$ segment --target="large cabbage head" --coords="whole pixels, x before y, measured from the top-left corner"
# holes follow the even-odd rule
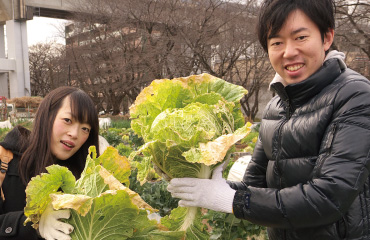
[[[244,137],[249,131],[249,127],[244,124],[244,119],[240,109],[240,100],[248,91],[242,87],[232,84],[208,74],[201,74],[183,78],[155,80],[141,92],[130,109],[130,113],[132,121],[131,125],[135,132],[145,140],[145,145],[135,154],[142,153],[151,160],[143,162],[147,164],[152,162],[171,178],[176,177],[209,177],[213,167],[224,160],[229,150],[239,139]],[[149,166],[142,166],[138,169],[150,170]],[[145,174],[139,174],[144,182]]]
[[[152,140],[157,140],[162,142],[171,141],[177,144],[181,144],[185,147],[192,147],[201,142],[208,142],[224,134],[233,133],[232,115],[228,109],[220,108],[222,109],[217,108],[218,105],[209,105],[196,102],[188,105],[182,108],[167,109],[158,115],[152,123],[149,139]]]
[[[233,145],[249,133],[251,124],[245,124],[243,116],[240,110],[240,100],[248,91],[242,87],[232,84],[208,74],[201,74],[183,78],[155,80],[139,94],[135,102],[130,108],[131,126],[137,134],[143,137],[145,144],[137,151],[130,155],[131,162],[137,154],[143,153],[145,157],[142,161],[136,164],[138,170],[138,179],[144,182],[151,171],[151,163],[153,163],[170,178],[194,177],[199,178],[210,178],[214,168],[226,160]],[[163,218],[161,222],[172,231],[186,231],[186,239],[209,239],[209,235],[205,230],[201,221],[201,210],[195,207],[174,209],[169,217]]]

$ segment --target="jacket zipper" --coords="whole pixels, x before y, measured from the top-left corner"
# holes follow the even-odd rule
[[[291,105],[289,99],[287,99],[285,100],[286,106],[286,119],[289,120],[291,116],[292,112]]]
[[[289,96],[282,85],[276,85],[278,86],[274,87],[277,92],[284,103],[284,107],[286,112],[286,115],[284,120],[280,125],[278,131],[278,150],[276,158],[276,164],[279,177],[279,181],[280,189],[282,188],[282,171],[279,165],[280,157],[282,150],[281,151],[282,142],[281,144],[282,138],[282,129],[284,125],[288,122],[291,117],[293,110],[291,107]],[[287,240],[286,231],[288,230],[283,229],[283,236],[282,234],[283,240]]]
[[[331,154],[332,150],[332,146],[334,138],[335,132],[336,134],[337,127],[337,123],[334,123],[333,126],[332,131],[331,129],[330,134],[327,141],[326,147],[325,147],[327,150],[326,156],[322,159],[321,160],[318,164],[316,172],[317,175],[321,170],[322,166],[328,155],[329,156]]]
[[[279,129],[279,133],[278,137],[279,135],[278,146],[278,151],[277,155],[276,164],[279,176],[279,180],[280,190],[282,187],[282,171],[279,165],[280,156],[281,152],[281,143],[282,133],[282,129],[286,122],[287,122],[286,120],[280,125]]]
[[[328,149],[328,154],[331,154],[332,150],[332,145],[334,138],[334,136],[336,132],[337,127],[337,123],[334,123],[333,126],[333,130],[332,128],[331,135],[329,137],[328,141],[328,145],[329,151]]]
[[[279,129],[279,139],[278,143],[279,143],[278,149],[279,149],[277,160],[277,165],[279,174],[280,186],[280,190],[283,186],[282,185],[282,171],[278,163],[280,160],[282,140],[282,129],[284,125],[288,122],[292,114],[292,111],[290,101],[288,97],[285,101],[286,105],[286,117]],[[286,233],[287,235],[287,231],[288,230],[284,229],[284,234],[283,239],[286,240],[287,238]]]
[[[279,176],[279,184],[281,189],[282,187],[282,171],[279,165],[280,158],[281,152],[281,148],[282,142],[281,144],[282,138],[282,130],[283,126],[287,123],[290,118],[292,113],[291,114],[290,102],[288,98],[287,99],[283,101],[285,102],[286,115],[285,119],[281,124],[279,128],[278,141],[278,150],[276,162]]]

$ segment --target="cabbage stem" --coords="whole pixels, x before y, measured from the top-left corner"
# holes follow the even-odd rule
[[[206,164],[200,164],[201,166],[201,168],[198,175],[198,178],[205,179],[209,179],[211,177],[212,173],[211,169],[210,167],[205,165]]]
[[[187,212],[183,223],[180,229],[180,231],[187,231],[189,227],[193,224],[194,224],[195,219],[196,219],[198,207],[187,207]]]
[[[194,222],[198,216],[197,215],[199,207],[187,207],[187,212],[183,223],[180,229],[180,231],[187,231],[188,229]],[[210,167],[205,165],[206,164],[201,164],[201,168],[198,175],[198,178],[207,179],[209,179],[211,176],[212,172]]]

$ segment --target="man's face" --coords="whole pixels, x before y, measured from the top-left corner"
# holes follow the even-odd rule
[[[269,36],[267,44],[268,44],[268,53],[271,64],[275,70],[285,81],[288,85],[291,84],[300,82],[306,79],[318,70],[322,66],[325,56],[325,51],[328,50],[332,43],[334,35],[334,31],[332,30],[325,34],[323,41],[318,27],[309,17],[300,10],[296,10],[290,13],[280,31],[274,36]]]

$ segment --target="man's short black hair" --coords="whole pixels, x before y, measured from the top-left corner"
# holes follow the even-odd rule
[[[335,28],[335,21],[334,17],[335,11],[335,5],[334,0],[264,0],[261,6],[257,27],[257,32],[260,43],[266,52],[268,51],[267,44],[268,36],[277,34],[283,26],[284,23],[290,13],[296,10],[300,10],[306,14],[318,27],[323,40],[325,35],[329,30]]]

